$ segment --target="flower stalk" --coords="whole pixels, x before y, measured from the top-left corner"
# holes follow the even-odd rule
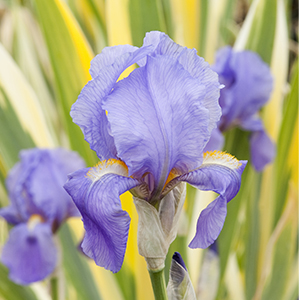
[[[164,272],[164,268],[157,271],[153,270],[148,270],[151,280],[153,291],[155,298],[155,300],[168,300],[166,288]]]

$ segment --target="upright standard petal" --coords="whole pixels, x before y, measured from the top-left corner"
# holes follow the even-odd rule
[[[105,78],[97,77],[98,78],[88,82],[88,83],[82,90],[76,102],[72,106],[70,114],[73,120],[81,129],[84,135],[84,139],[90,144],[90,148],[95,151],[100,159],[116,158],[116,150],[113,138],[109,133],[110,130],[105,110],[103,110],[101,105],[102,101],[107,95],[109,91],[105,89],[106,85],[111,84],[110,82],[105,83]]]
[[[218,236],[223,226],[227,212],[227,203],[236,195],[240,188],[241,176],[247,162],[245,161],[239,161],[230,155],[222,152],[213,152],[208,152],[205,154],[203,164],[195,170],[180,176],[174,180],[185,181],[203,191],[212,190],[220,195],[202,211],[198,220],[196,234],[189,246],[192,248],[206,248],[214,242]]]
[[[220,119],[221,111],[218,102],[220,94],[220,85],[217,74],[212,70],[207,62],[203,58],[198,56],[196,50],[184,47],[177,44],[164,33],[154,31],[146,34],[144,41],[144,46],[151,44],[156,48],[151,56],[161,55],[165,55],[176,59],[191,76],[199,80],[199,84],[203,85],[206,89],[206,93],[202,100],[202,105],[209,110],[209,124],[208,129],[210,133],[216,126],[216,122]]]
[[[220,75],[220,82],[225,85],[225,88],[221,90],[220,100],[220,104],[222,108],[222,116],[220,126],[221,130],[223,131],[234,125],[239,125],[243,120],[248,118],[257,113],[260,108],[268,101],[272,90],[273,82],[272,76],[269,68],[256,53],[249,51],[235,52],[229,47],[225,47],[218,51],[216,59],[216,63],[211,67]]]
[[[236,52],[232,57],[231,66],[235,72],[235,82],[232,87],[233,93],[235,99],[241,99],[239,102],[235,101],[231,109],[237,108],[238,118],[242,119],[246,118],[256,113],[269,99],[273,86],[273,79],[269,68],[256,53],[250,51]],[[236,104],[240,102],[240,106]]]
[[[90,144],[91,149],[95,151],[101,160],[112,158],[116,158],[116,150],[114,144],[114,140],[110,133],[110,126],[107,120],[106,113],[102,106],[102,102],[112,90],[122,72],[130,66],[142,59],[151,52],[153,47],[143,47],[139,49],[125,44],[124,46],[105,48],[104,53],[95,58],[92,64],[91,73],[94,78],[83,88],[77,100],[72,106],[70,114],[73,120],[81,129],[84,135],[85,140]]]
[[[161,191],[172,168],[185,172],[201,164],[202,158],[201,152],[209,138],[208,125],[209,111],[201,104],[206,92],[205,87],[189,74],[175,59],[165,56],[148,57],[146,66],[135,70],[126,78],[119,82],[104,103],[103,107],[108,113],[108,118],[111,125],[111,130],[117,148],[118,156],[125,162],[129,169],[129,174],[139,177],[148,172],[154,176],[156,192]]]
[[[55,222],[55,226],[58,227],[65,219],[74,215],[79,216],[79,213],[71,199],[64,189],[63,186],[67,179],[67,174],[76,170],[76,169],[84,167],[84,162],[77,153],[71,152],[64,149],[32,149],[23,152],[21,157],[24,158],[25,155],[27,158],[38,159],[38,164],[32,170],[30,176],[23,183],[24,190],[26,190],[30,195],[31,199],[36,211],[31,212],[43,215],[46,220],[50,223]]]
[[[19,222],[26,222],[29,218],[32,213],[38,213],[32,201],[30,196],[26,190],[24,190],[24,184],[28,179],[33,170],[35,169],[38,164],[39,160],[38,156],[34,155],[26,155],[26,151],[30,151],[32,150],[20,151],[20,157],[21,161],[16,164],[10,171],[6,179],[6,185],[11,203],[7,209],[9,210],[5,212],[11,214],[15,213],[15,224]]]
[[[114,272],[118,272],[123,262],[127,242],[130,219],[129,215],[122,209],[119,196],[126,191],[140,184],[139,181],[129,177],[126,177],[128,173],[126,166],[122,162],[114,160],[107,160],[99,163],[96,167],[89,169],[82,169],[69,175],[69,179],[64,187],[71,196],[81,213],[86,232],[81,246],[84,252],[90,257],[95,260],[96,264]]]
[[[9,238],[2,251],[1,262],[10,270],[9,277],[16,283],[25,285],[34,282],[42,280],[53,272],[56,266],[57,256],[57,251],[49,224],[43,223],[38,224],[31,228],[26,223],[15,226],[10,232]]]
[[[103,69],[115,63],[115,61],[119,59],[122,55],[129,55],[133,52],[137,50],[139,48],[129,45],[116,45],[118,46],[109,47],[105,47],[100,54],[96,55],[96,56],[91,62],[90,73],[92,77],[92,78],[96,78],[102,70]]]

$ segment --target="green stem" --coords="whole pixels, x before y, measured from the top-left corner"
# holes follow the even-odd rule
[[[148,270],[151,280],[153,290],[155,298],[155,300],[168,300],[166,289],[165,278],[164,273],[164,269],[157,271]]]
[[[58,284],[58,280],[57,276],[55,276],[51,278],[50,281],[51,296],[52,300],[58,300],[59,298]]]

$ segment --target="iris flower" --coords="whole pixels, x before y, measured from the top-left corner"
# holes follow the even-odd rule
[[[179,252],[175,252],[172,257],[169,280],[167,288],[168,299],[173,300],[195,300],[197,299],[186,267],[184,262]]]
[[[212,68],[219,75],[220,83],[225,85],[220,94],[220,105],[222,109],[222,117],[218,123],[218,127],[213,131],[211,139],[207,145],[206,150],[222,149],[224,141],[223,133],[234,127],[238,127],[243,130],[251,132],[250,138],[251,160],[254,167],[257,171],[262,171],[266,164],[270,163],[274,159],[275,153],[275,148],[273,143],[265,131],[263,123],[259,116],[259,111],[266,103],[269,100],[273,85],[273,79],[269,68],[256,53],[249,51],[243,51],[237,52],[228,46],[218,50],[216,57],[216,61]]]
[[[90,72],[93,78],[83,89],[71,110],[73,121],[82,129],[85,139],[101,160],[97,166],[79,170],[69,175],[69,179],[65,186],[81,213],[86,232],[82,245],[83,252],[95,260],[96,264],[114,272],[119,271],[123,262],[127,242],[130,218],[127,212],[122,209],[119,196],[129,190],[142,203],[158,212],[164,200],[182,182],[187,182],[202,190],[212,190],[220,195],[201,213],[197,226],[197,232],[190,244],[191,248],[207,247],[217,238],[225,219],[227,202],[231,200],[239,190],[241,175],[246,163],[238,160],[228,154],[217,152],[203,154],[203,150],[210,137],[211,132],[220,118],[221,112],[218,102],[220,86],[217,75],[203,59],[196,55],[196,51],[181,46],[172,41],[166,34],[159,32],[149,32],[146,36],[142,47],[138,48],[130,45],[122,45],[106,48],[92,60]],[[172,224],[172,218],[176,213],[177,206],[171,200],[170,210],[166,210],[159,216],[163,231]],[[128,77],[118,81],[123,71],[133,64],[140,66],[133,70]],[[151,240],[147,240],[147,245],[151,245]]]
[[[84,162],[76,153],[61,149],[29,149],[20,152],[20,161],[11,170],[8,175],[6,182],[10,200],[10,205],[0,210],[0,215],[7,220],[10,224],[15,225],[10,231],[7,243],[4,245],[1,257],[1,262],[8,267],[10,279],[19,284],[27,284],[44,279],[54,271],[57,263],[58,256],[54,238],[54,234],[62,223],[68,218],[72,216],[81,216],[70,197],[62,187],[67,178],[67,174],[79,168],[84,167]]]

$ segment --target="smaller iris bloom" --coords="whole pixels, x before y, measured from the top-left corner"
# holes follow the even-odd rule
[[[262,171],[266,164],[270,163],[274,159],[275,153],[275,146],[265,131],[263,123],[259,116],[259,111],[266,103],[269,100],[273,85],[273,80],[268,66],[256,53],[249,51],[245,51],[235,52],[231,47],[227,46],[218,51],[216,57],[216,61],[212,68],[219,76],[220,83],[226,86],[221,90],[219,103],[222,109],[222,117],[218,123],[218,127],[213,131],[211,139],[207,145],[206,150],[217,150],[222,149],[224,142],[224,138],[222,133],[235,127],[239,127],[243,130],[251,132],[250,139],[251,160],[252,164],[257,171]]]
[[[187,269],[183,260],[179,252],[175,252],[173,255],[170,270],[169,282],[168,283],[167,290],[168,300],[196,300],[196,295],[189,276]]]
[[[5,207],[0,210],[0,216],[6,219],[6,221],[14,226],[10,231],[8,239],[2,250],[1,261],[10,271],[9,275],[11,280],[19,284],[25,285],[37,281],[42,280],[53,272],[56,266],[58,258],[58,253],[54,238],[54,235],[62,223],[68,218],[72,216],[80,216],[80,214],[70,197],[62,187],[67,178],[67,174],[85,166],[84,162],[76,153],[62,149],[36,149],[24,150],[20,152],[20,161],[10,171],[6,180],[6,184],[9,196],[11,202],[9,206]]]
[[[99,265],[114,272],[119,271],[123,262],[127,242],[130,218],[127,212],[122,209],[119,196],[129,190],[133,195],[139,216],[138,233],[139,252],[146,258],[149,269],[161,268],[161,264],[151,264],[151,260],[159,257],[163,261],[168,247],[176,235],[176,228],[179,216],[185,197],[185,185],[181,182],[187,182],[202,190],[212,190],[220,195],[207,208],[203,210],[198,221],[196,235],[189,245],[193,248],[206,248],[217,238],[225,219],[227,202],[231,200],[239,190],[241,175],[246,163],[221,152],[214,152],[203,155],[203,150],[221,114],[218,102],[220,86],[217,75],[203,59],[196,55],[196,51],[181,46],[172,41],[166,34],[159,32],[150,32],[146,36],[142,47],[138,48],[130,45],[122,45],[106,48],[92,60],[90,72],[93,78],[83,89],[71,111],[72,120],[83,130],[85,139],[101,160],[97,166],[79,170],[69,175],[69,179],[65,186],[81,213],[86,232],[82,245],[83,251]],[[139,67],[133,70],[128,77],[118,81],[121,74],[134,63]]]

